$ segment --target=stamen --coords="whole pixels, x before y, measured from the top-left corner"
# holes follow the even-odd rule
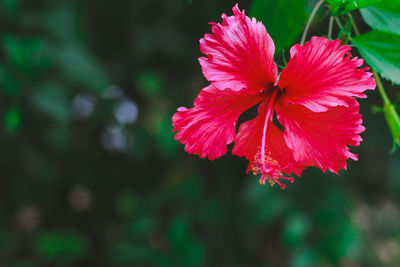
[[[285,177],[281,171],[283,169],[276,160],[272,159],[270,152],[261,153],[260,148],[255,157],[252,166],[252,170],[254,175],[261,174],[261,178],[259,180],[259,184],[265,185],[267,180],[272,187],[276,182],[282,189],[286,189],[286,185],[280,182],[279,179],[283,179],[293,183],[294,179],[293,177]],[[262,160],[262,154],[264,154],[264,160]]]
[[[265,175],[261,175],[263,176],[259,179],[259,183],[263,185],[265,185],[267,177]]]
[[[291,177],[277,176],[279,177],[277,178],[284,179],[290,181],[290,183],[293,183],[294,182],[294,178],[292,177]]]
[[[286,187],[287,186],[281,183],[275,178],[274,179],[275,181],[281,188],[283,191]]]

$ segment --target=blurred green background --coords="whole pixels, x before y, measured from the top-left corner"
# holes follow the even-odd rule
[[[200,55],[198,40],[211,29],[207,22],[220,20],[221,12],[229,14],[236,1],[192,0],[84,0],[55,1],[51,0],[0,0],[0,266],[26,267],[43,266],[400,266],[400,153],[390,154],[392,141],[382,114],[372,113],[372,106],[382,104],[377,92],[368,92],[369,98],[360,101],[366,128],[361,146],[351,150],[360,155],[358,162],[348,161],[348,171],[342,171],[340,175],[326,174],[315,168],[308,169],[283,191],[278,187],[260,186],[257,177],[245,174],[247,160],[230,155],[213,161],[186,154],[182,145],[173,139],[171,117],[178,106],[191,106],[200,89],[209,84],[202,75],[197,59]],[[264,0],[254,4],[252,13],[264,21],[280,51],[299,41],[299,36],[316,1]],[[326,35],[328,19],[326,7],[319,12],[309,34]],[[240,1],[238,5],[249,13],[252,5],[251,1]],[[385,81],[389,94],[396,98],[395,88]],[[369,30],[361,23],[361,31]]]

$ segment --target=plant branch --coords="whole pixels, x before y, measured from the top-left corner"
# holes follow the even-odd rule
[[[354,19],[351,20],[352,26],[353,28],[356,35],[356,36],[360,35],[360,33]]]
[[[334,20],[333,16],[330,16],[328,30],[328,36],[329,40],[332,40],[333,22]]]
[[[305,29],[301,38],[300,45],[304,45],[305,39],[312,21],[315,15],[319,8],[323,3],[326,0],[319,0],[315,6],[314,7],[308,21],[307,22]]]
[[[334,17],[335,21],[341,30],[343,29],[343,27],[338,17],[334,16],[336,17]]]

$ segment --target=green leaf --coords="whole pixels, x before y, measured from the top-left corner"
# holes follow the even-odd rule
[[[361,8],[367,7],[378,4],[379,3],[383,1],[384,0],[327,0],[328,3],[331,7],[331,11],[332,15],[341,15],[346,13],[350,11],[357,10]]]
[[[76,260],[81,258],[87,254],[89,249],[89,243],[86,237],[74,232],[66,231],[67,232],[61,231],[63,232],[47,232],[39,236],[35,241],[35,247],[39,255],[44,259],[48,261],[56,260],[61,261],[71,261]]]
[[[283,233],[283,240],[285,244],[289,247],[295,247],[302,243],[309,232],[310,228],[309,222],[306,216],[301,213],[292,213],[288,217],[284,226]]]
[[[48,52],[49,48],[48,43],[43,40],[39,38],[31,38],[21,39],[14,36],[5,36],[3,39],[3,46],[9,61],[19,69],[23,71],[31,73],[42,70],[46,68],[50,65],[50,60]]]
[[[103,67],[90,52],[86,47],[78,44],[73,44],[65,47],[56,55],[62,72],[65,77],[69,80],[85,88],[86,89],[98,91],[103,91],[109,83],[108,80],[106,71]]]
[[[400,3],[397,8],[390,11],[383,10],[375,7],[364,8],[360,10],[362,16],[366,23],[372,28],[376,30],[385,31],[393,33],[400,35]]]
[[[21,121],[21,117],[20,110],[16,108],[8,108],[5,114],[5,122],[6,128],[9,134],[13,134],[19,129]]]
[[[7,15],[14,15],[18,13],[20,6],[20,1],[18,0],[3,0],[1,5]]]
[[[384,10],[395,13],[398,13],[400,10],[400,0],[383,0],[379,1],[375,4],[373,6],[378,8]]]
[[[26,60],[25,61],[25,56],[23,52],[23,46],[21,41],[14,36],[8,36],[8,35],[4,37],[2,41],[2,45],[6,55],[10,62],[11,63],[16,66],[19,67],[23,66]]]
[[[291,265],[289,266],[296,267],[317,266],[322,266],[317,264],[316,264],[320,259],[318,258],[319,256],[317,252],[312,248],[301,248],[300,246],[300,249],[294,251],[291,258]]]
[[[204,266],[204,250],[200,242],[195,239],[194,235],[191,230],[188,220],[184,217],[179,216],[173,219],[169,225],[167,237],[172,251],[171,255],[175,256],[174,258],[181,263],[179,266]]]
[[[393,81],[395,83],[400,84],[400,36],[393,34],[385,32],[373,31],[368,33],[358,36],[352,39],[352,41],[368,64],[372,67],[384,77],[389,80]]]
[[[331,11],[332,15],[342,15],[348,12],[355,10],[372,6],[379,7],[384,7],[385,10],[392,10],[393,8],[397,8],[400,4],[400,0],[327,0],[328,3],[331,7]]]
[[[163,85],[161,79],[161,78],[158,74],[151,72],[141,72],[136,79],[136,85],[142,94],[149,98],[155,97],[153,96],[157,94],[163,89]]]
[[[306,21],[306,14],[307,6],[305,0],[283,0],[279,1],[259,0],[254,0],[250,12],[250,17],[256,17],[257,19],[262,21],[275,43],[276,53],[280,53],[281,49],[289,47],[297,38],[301,32]]]
[[[49,83],[34,91],[31,97],[31,101],[33,105],[35,105],[38,110],[59,122],[64,123],[68,122],[69,118],[69,102],[67,94],[65,89],[54,83]]]

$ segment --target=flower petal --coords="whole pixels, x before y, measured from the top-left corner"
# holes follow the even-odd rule
[[[233,9],[234,16],[222,15],[223,23],[221,24],[212,23],[212,34],[206,34],[200,41],[200,50],[208,57],[200,57],[199,61],[201,65],[204,76],[213,84],[220,89],[224,89],[229,88],[236,91],[246,88],[248,92],[258,92],[274,84],[277,76],[277,67],[273,59],[275,47],[273,42],[262,23],[245,16],[244,10],[241,13],[236,4]]]
[[[316,112],[326,111],[330,107],[341,105],[346,106],[346,97],[367,97],[362,93],[366,90],[374,89],[376,84],[372,74],[365,71],[369,68],[357,69],[363,64],[363,60],[355,58],[351,59],[348,52],[352,49],[348,46],[340,46],[340,40],[329,41],[326,37],[314,37],[303,46],[295,45],[290,50],[291,57],[285,69],[283,69],[279,79],[279,87],[284,90],[286,102],[294,104],[301,104]]]
[[[227,144],[234,142],[236,134],[235,128],[237,119],[242,113],[262,100],[263,96],[260,94],[247,94],[244,90],[237,92],[229,89],[221,90],[212,85],[202,90],[195,101],[193,108],[189,109],[182,107],[178,108],[178,112],[174,114],[172,119],[174,131],[179,131],[174,138],[180,140],[182,144],[185,144],[185,151],[193,154],[197,154],[202,158],[207,157],[212,160],[221,156],[227,152]]]
[[[359,134],[366,129],[361,125],[362,119],[359,113],[359,103],[355,100],[351,98],[345,104],[349,107],[341,106],[333,107],[324,112],[314,112],[301,105],[283,103],[276,108],[277,115],[278,119],[284,127],[284,138],[289,148],[293,150],[295,160],[301,164],[307,166],[316,166],[324,171],[329,170],[336,173],[341,169],[346,169],[346,159],[351,158],[356,161],[358,157],[349,151],[348,145],[354,146],[358,146],[362,140]]]
[[[251,171],[257,160],[257,156],[260,152],[261,145],[262,141],[263,129],[267,114],[267,101],[265,101],[259,105],[259,115],[253,119],[240,125],[239,131],[235,140],[235,145],[232,151],[232,153],[239,156],[243,156],[250,161],[250,163],[247,172]],[[291,175],[293,171],[299,177],[303,168],[294,160],[292,151],[286,144],[284,140],[282,131],[277,128],[272,121],[269,120],[265,137],[266,154],[270,157],[271,161],[275,161],[278,163],[280,172],[284,172],[289,175]],[[272,162],[266,162],[267,164]]]

